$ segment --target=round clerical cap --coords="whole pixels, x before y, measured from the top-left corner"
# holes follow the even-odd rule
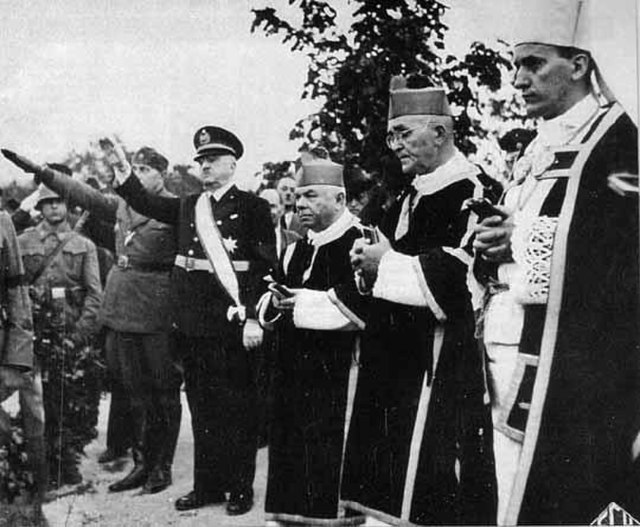
[[[302,165],[300,178],[298,182],[298,187],[317,185],[326,185],[340,187],[344,187],[343,170],[343,166],[333,162],[324,160],[321,162],[314,162]]]
[[[389,119],[407,115],[429,115],[450,116],[452,115],[444,89],[440,87],[431,87],[415,89],[407,87],[407,78],[400,76],[395,76],[391,78],[390,87]]]
[[[156,169],[160,172],[165,172],[167,169],[169,164],[168,159],[154,149],[146,146],[139,149],[135,154],[132,160],[132,164],[146,165]]]
[[[194,158],[196,161],[202,157],[208,155],[222,155],[229,154],[233,155],[236,159],[240,159],[244,151],[243,145],[236,135],[229,131],[219,127],[213,126],[204,126],[197,130],[194,136],[194,145],[196,149],[196,154]]]
[[[35,207],[38,211],[42,207],[43,203],[49,200],[62,200],[61,196],[43,184],[40,184],[38,190],[38,198]]]

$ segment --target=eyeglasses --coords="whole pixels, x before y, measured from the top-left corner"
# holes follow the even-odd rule
[[[398,144],[406,145],[407,141],[411,138],[414,133],[426,127],[427,125],[426,123],[413,127],[405,127],[401,129],[389,131],[386,136],[386,143],[389,148],[393,149],[397,143]]]

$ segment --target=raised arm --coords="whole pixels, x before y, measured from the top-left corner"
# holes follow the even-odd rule
[[[141,214],[166,224],[177,225],[179,221],[181,198],[155,195],[145,190],[139,179],[135,176],[123,150],[121,146],[109,140],[105,139],[100,141],[107,161],[113,169],[115,177],[116,192],[135,210]]]
[[[146,191],[137,177],[131,172],[128,177],[116,188],[116,192],[127,201],[132,208],[141,214],[167,224],[175,225],[179,222],[180,204],[180,198],[174,197],[168,197],[152,194]]]
[[[70,177],[51,169],[46,169],[40,174],[40,178],[43,183],[57,193],[67,202],[72,205],[80,207],[90,212],[96,216],[110,223],[115,223],[119,199],[115,194],[104,194],[85,183]]]

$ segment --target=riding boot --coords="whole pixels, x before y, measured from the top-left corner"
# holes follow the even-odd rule
[[[161,435],[162,442],[155,451],[155,456],[153,468],[144,486],[145,493],[157,493],[167,488],[172,482],[171,473],[171,469],[180,429],[181,413],[181,407],[178,399],[176,404],[168,404],[164,405],[164,429]]]
[[[150,469],[149,463],[147,459],[147,452],[145,452],[145,438],[147,425],[145,415],[139,415],[134,428],[134,444],[132,447],[132,454],[134,466],[130,473],[124,478],[109,486],[109,491],[114,492],[119,492],[140,487],[146,482]]]

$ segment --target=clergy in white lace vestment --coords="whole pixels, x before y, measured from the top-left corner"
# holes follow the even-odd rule
[[[454,146],[453,120],[443,88],[411,88],[403,78],[394,78],[391,87],[387,144],[401,162],[406,188],[381,220],[381,243],[355,242],[351,260],[371,297],[361,342],[357,390],[347,443],[341,497],[346,509],[362,512],[376,521],[395,524],[489,524],[495,522],[495,510],[490,438],[490,414],[485,402],[485,386],[480,355],[473,334],[473,316],[466,280],[471,257],[468,248],[470,214],[461,211],[463,201],[482,192],[476,178],[479,171]]]
[[[494,440],[499,498],[498,524],[589,524],[613,500],[639,518],[640,491],[633,464],[638,452],[640,376],[638,344],[638,195],[616,187],[615,182],[637,178],[637,129],[604,82],[588,41],[584,39],[586,26],[600,23],[600,19],[588,20],[589,2],[547,0],[522,6],[530,14],[514,48],[515,86],[522,92],[529,117],[540,119],[536,137],[514,167],[514,186],[505,193],[503,206],[509,218],[487,218],[477,227],[475,272],[486,287],[488,300],[484,312],[484,334],[491,384]]]

